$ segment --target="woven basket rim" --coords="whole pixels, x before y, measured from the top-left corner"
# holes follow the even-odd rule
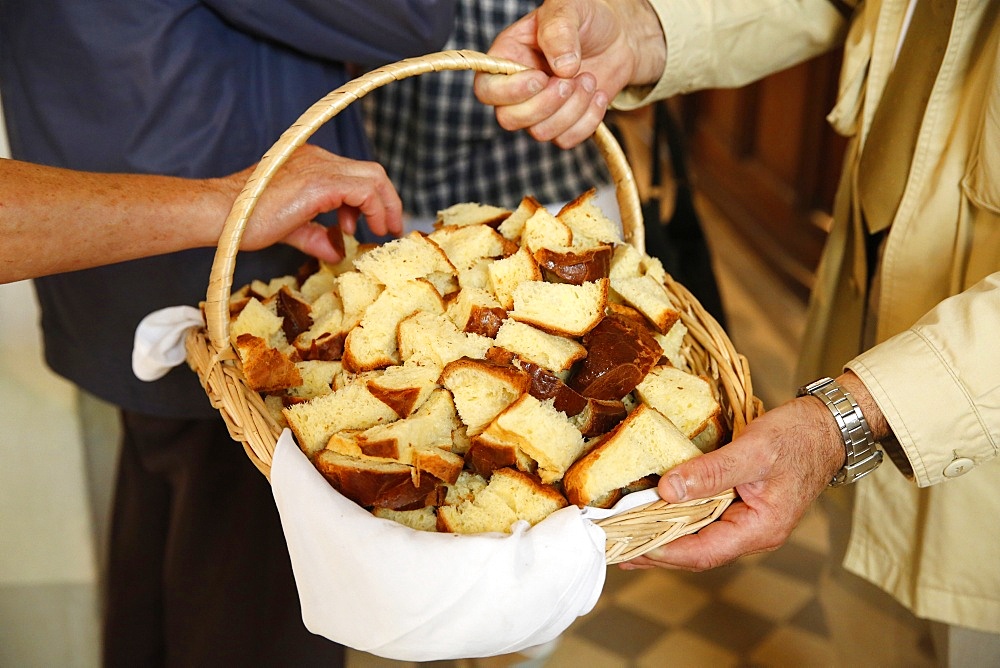
[[[258,200],[278,168],[323,124],[376,88],[409,77],[441,70],[470,70],[493,73],[513,73],[525,67],[475,51],[443,51],[383,66],[343,85],[313,104],[266,152],[233,205],[222,232],[211,273],[205,305],[205,327],[191,331],[186,340],[188,363],[197,372],[208,398],[222,416],[233,439],[242,444],[249,459],[268,478],[272,457],[281,430],[258,393],[248,387],[239,359],[229,341],[229,303],[236,257],[244,229]],[[678,304],[689,342],[687,359],[693,372],[711,377],[719,393],[725,423],[735,437],[763,410],[760,400],[754,397],[747,360],[737,352],[723,329],[689,291],[668,276],[665,287]],[[607,531],[607,564],[623,562],[687,533],[691,533],[718,517],[735,498],[731,490],[712,498],[671,505],[658,501],[596,523]],[[610,130],[602,122],[593,138],[608,166],[616,189],[625,241],[643,253],[643,220],[637,185],[625,154]]]

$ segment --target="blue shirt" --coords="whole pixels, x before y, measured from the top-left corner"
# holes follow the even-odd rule
[[[217,177],[251,166],[311,104],[349,79],[347,63],[374,65],[440,49],[453,26],[453,0],[204,0],[105,0],[96,3],[67,0],[0,0],[0,87],[12,156],[26,161],[92,171],[155,173],[192,177]],[[178,304],[196,305],[205,297],[214,250],[200,249],[38,279],[35,284],[40,304],[47,364],[57,373],[99,397],[130,410],[165,417],[210,417],[216,415],[192,371],[182,366],[155,383],[140,382],[131,372],[131,352],[135,326],[150,311]],[[356,158],[369,157],[356,104],[319,129],[310,141],[334,152]],[[293,272],[305,257],[282,246],[239,256],[234,285]]]

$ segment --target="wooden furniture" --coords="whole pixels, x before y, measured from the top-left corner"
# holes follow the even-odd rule
[[[678,100],[689,139],[690,160],[696,177],[696,187],[716,205],[750,247],[794,293],[805,299],[812,287],[815,269],[827,233],[845,140],[834,133],[824,118],[834,105],[841,52],[832,52],[740,89],[704,91]]]

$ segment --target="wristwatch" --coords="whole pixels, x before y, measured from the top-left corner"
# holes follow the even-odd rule
[[[811,395],[820,399],[831,412],[843,438],[846,454],[845,464],[830,482],[830,486],[839,486],[851,483],[872,472],[882,463],[883,455],[859,406],[851,394],[830,377],[823,377],[799,389],[797,396]]]

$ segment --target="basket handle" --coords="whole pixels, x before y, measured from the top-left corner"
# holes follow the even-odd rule
[[[446,70],[468,70],[496,74],[509,74],[527,69],[522,65],[473,51],[464,50],[439,52],[405,60],[373,70],[341,86],[312,105],[292,126],[288,128],[262,158],[237,198],[228,216],[221,234],[210,277],[205,308],[206,323],[210,341],[217,352],[229,348],[229,306],[235,261],[245,227],[261,195],[277,170],[321,126],[351,104],[376,89],[395,81],[430,72]],[[608,128],[602,122],[593,138],[607,163],[614,182],[622,220],[624,240],[643,252],[643,232],[640,200],[635,180],[622,149]]]

